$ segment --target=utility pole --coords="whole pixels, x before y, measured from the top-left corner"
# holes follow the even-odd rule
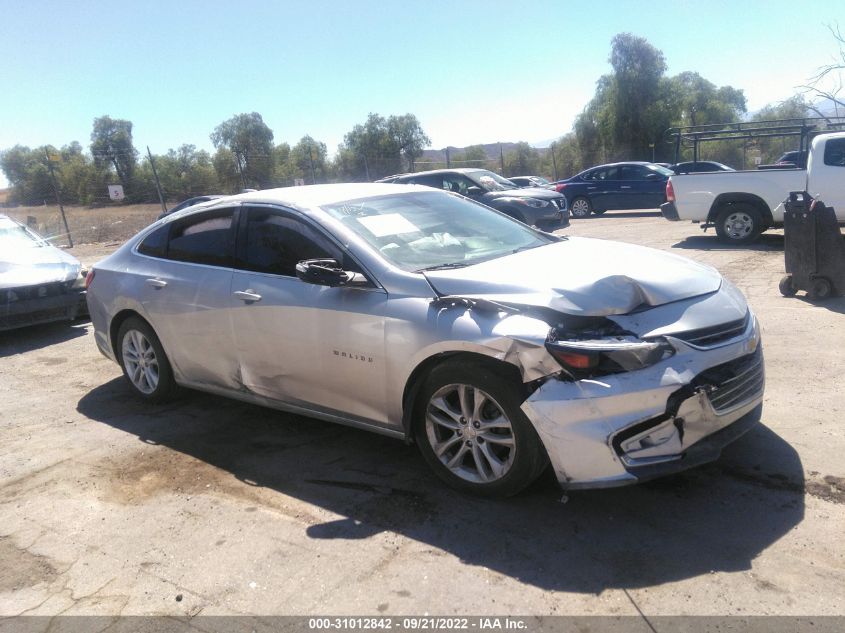
[[[500,153],[500,157],[501,175],[504,176],[505,169],[504,164],[503,150],[501,142],[499,143]]]
[[[366,154],[362,157],[364,158],[364,162],[366,178],[367,182],[370,182],[371,179],[369,170],[368,161]]]
[[[312,184],[316,184],[315,172],[313,154],[313,146],[309,143],[309,153],[310,167],[312,179]]]
[[[45,146],[45,157],[47,161],[47,165],[51,178],[56,198],[60,211],[63,223],[68,239],[69,246],[72,248],[74,245],[67,221],[60,194],[60,192],[53,168],[52,161],[47,148]]]
[[[151,165],[155,180],[158,195],[163,213],[167,213],[167,209],[162,192],[160,182],[155,163],[155,162],[148,145],[147,147],[148,155]]]
[[[450,159],[450,153],[448,145],[445,150],[446,161],[446,165],[447,169],[451,168]]]
[[[552,160],[553,162],[554,180],[557,181],[558,179],[558,172],[556,164],[555,148],[555,144],[553,142],[551,145]]]

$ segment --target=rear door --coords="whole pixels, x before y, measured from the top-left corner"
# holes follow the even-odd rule
[[[137,246],[138,264],[132,274],[138,277],[139,299],[171,362],[182,377],[189,382],[229,388],[235,385],[233,378],[236,362],[230,326],[230,290],[235,241],[235,231],[239,210],[235,208],[225,208],[191,215],[171,223],[152,233]]]
[[[237,373],[243,389],[259,396],[379,424],[386,421],[386,381],[384,355],[384,315],[387,293],[374,283],[364,287],[327,287],[305,282],[296,277],[295,265],[305,259],[336,259],[346,271],[366,273],[346,250],[309,219],[294,211],[271,206],[255,205],[245,209],[242,218],[230,300],[233,328],[239,363]]]
[[[621,188],[622,183],[619,179],[618,166],[609,166],[597,168],[585,175],[585,179],[588,196],[594,209],[601,211],[612,209],[625,208],[619,206],[621,202]]]

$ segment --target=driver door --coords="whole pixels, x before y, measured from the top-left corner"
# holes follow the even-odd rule
[[[295,265],[303,259],[333,258],[346,270],[364,273],[347,252],[317,226],[298,213],[274,207],[256,205],[243,209],[232,286],[232,323],[239,364],[238,379],[243,389],[258,396],[381,424],[386,423],[384,313],[388,294],[374,283],[366,287],[328,287],[305,282],[296,277]]]

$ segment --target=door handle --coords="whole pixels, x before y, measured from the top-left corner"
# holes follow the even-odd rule
[[[631,189],[631,186],[620,186],[620,189]]]
[[[588,190],[594,190],[598,188],[594,186],[592,187],[587,187]]]
[[[256,293],[250,289],[245,290],[247,291],[237,291],[233,292],[233,296],[247,303],[251,303],[260,301],[263,297],[261,295]]]
[[[153,278],[144,280],[146,284],[156,289],[160,289],[167,286],[167,282],[159,279]]]

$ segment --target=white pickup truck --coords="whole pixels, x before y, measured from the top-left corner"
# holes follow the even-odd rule
[[[667,202],[660,207],[664,217],[672,221],[687,220],[701,224],[703,229],[714,227],[722,241],[738,244],[752,242],[763,230],[783,225],[784,203],[791,191],[806,191],[833,208],[840,223],[845,223],[845,132],[818,135],[813,139],[806,170],[796,169],[701,173],[671,176],[667,183],[666,192]]]

